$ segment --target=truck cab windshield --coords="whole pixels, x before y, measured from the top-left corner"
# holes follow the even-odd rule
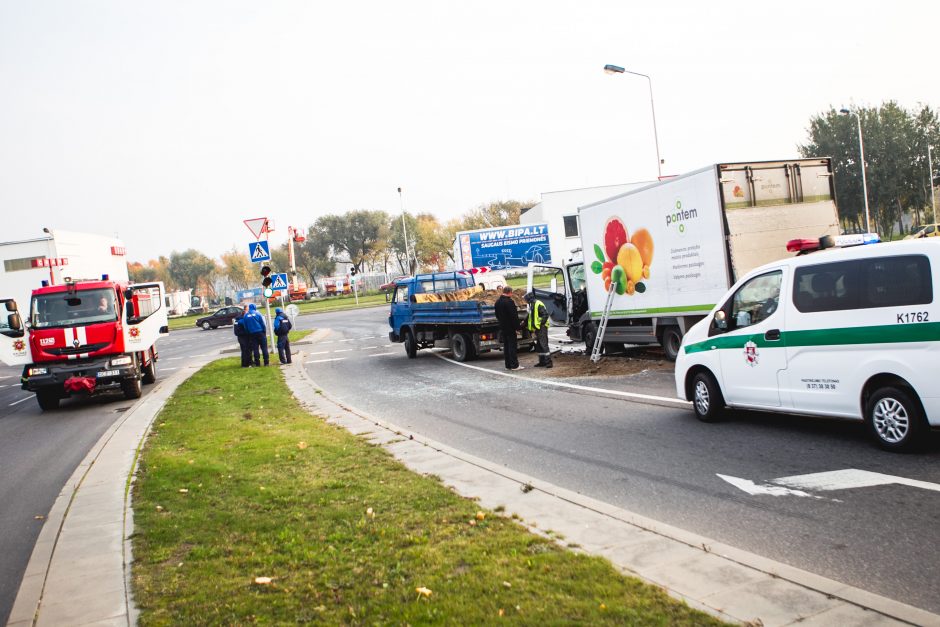
[[[59,293],[34,296],[31,303],[30,320],[33,329],[76,326],[115,321],[117,318],[114,306],[114,291],[107,289],[94,289],[65,293]]]

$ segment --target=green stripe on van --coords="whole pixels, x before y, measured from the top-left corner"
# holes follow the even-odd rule
[[[786,346],[790,347],[865,344],[902,343],[940,341],[940,322],[920,323],[820,329],[782,332],[780,341],[767,341],[762,334],[749,334],[730,336],[716,336],[704,341],[689,345],[683,349],[688,354],[715,349],[741,349],[748,341],[752,341],[759,347]]]

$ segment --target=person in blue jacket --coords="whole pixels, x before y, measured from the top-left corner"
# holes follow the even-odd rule
[[[275,333],[279,360],[280,364],[291,364],[291,353],[288,335],[293,325],[290,320],[280,307],[275,309],[276,314],[273,323],[274,335]]]
[[[248,311],[242,318],[242,323],[249,336],[251,354],[254,366],[258,367],[262,364],[259,355],[260,351],[265,366],[269,365],[269,357],[267,348],[266,327],[263,317],[258,313],[254,304],[249,304]]]
[[[250,345],[250,339],[248,333],[245,328],[243,322],[243,318],[248,309],[244,306],[242,312],[233,320],[234,333],[239,343],[241,358],[241,368],[249,368],[251,364]]]

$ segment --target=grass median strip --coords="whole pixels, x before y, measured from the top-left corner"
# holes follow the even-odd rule
[[[134,493],[134,593],[142,625],[226,623],[487,624],[499,620],[528,624],[720,624],[668,596],[663,591],[619,574],[607,561],[572,552],[529,532],[505,516],[480,510],[474,502],[457,496],[434,479],[412,473],[382,449],[308,414],[292,399],[278,369],[240,369],[236,358],[210,363],[180,387],[157,418],[142,456]]]

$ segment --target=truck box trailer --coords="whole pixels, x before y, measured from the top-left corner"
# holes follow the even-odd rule
[[[790,239],[840,234],[830,158],[716,164],[579,208],[581,250],[565,266],[530,264],[528,286],[549,307],[553,324],[567,326],[568,337],[584,341],[590,351],[607,312],[602,342],[612,344],[662,344],[668,358],[675,359],[683,334],[712,308],[737,278],[757,266],[787,256],[786,243]]]

